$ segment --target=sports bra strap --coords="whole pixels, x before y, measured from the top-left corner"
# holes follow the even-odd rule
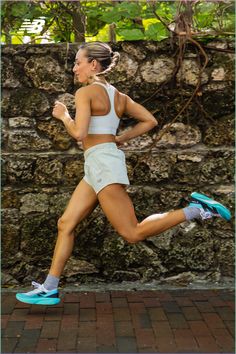
[[[108,86],[104,83],[100,82],[94,82],[91,84],[98,84],[106,87]]]
[[[115,112],[115,116],[116,115],[115,108],[114,100],[115,94],[115,89],[112,85],[108,84],[106,84],[99,82],[94,82],[91,84],[98,84],[104,87],[106,90],[107,91],[110,102],[111,108],[110,112]]]

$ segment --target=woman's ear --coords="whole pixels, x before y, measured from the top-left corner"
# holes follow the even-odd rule
[[[92,62],[93,69],[97,69],[98,63],[96,59],[93,59]]]
[[[93,65],[93,69],[97,71],[101,70],[101,64],[99,63],[100,62],[95,59],[93,59],[93,63],[94,61]]]

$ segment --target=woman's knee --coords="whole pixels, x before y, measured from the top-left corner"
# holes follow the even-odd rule
[[[67,232],[72,232],[74,229],[74,227],[72,227],[71,222],[66,218],[62,216],[58,219],[57,225],[59,233],[60,231]]]
[[[129,243],[134,244],[140,241],[139,234],[138,236],[137,229],[130,229],[132,230],[126,229],[120,229],[122,230],[117,230],[119,234],[123,239]]]

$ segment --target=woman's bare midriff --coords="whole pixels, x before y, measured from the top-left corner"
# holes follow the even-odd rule
[[[83,150],[85,151],[89,148],[95,145],[105,143],[111,142],[115,142],[115,136],[111,134],[90,134],[85,138],[84,138],[82,142]]]

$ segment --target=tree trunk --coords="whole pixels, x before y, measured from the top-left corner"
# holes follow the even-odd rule
[[[116,41],[116,34],[115,30],[116,26],[115,23],[113,23],[109,25],[109,42],[115,43]]]
[[[5,32],[6,44],[12,44],[12,35],[11,37],[10,32],[7,31]]]
[[[70,4],[74,6],[72,6],[73,12],[72,16],[74,33],[75,35],[75,42],[85,42],[85,38],[86,24],[85,25],[86,18],[81,5],[80,2],[75,1],[77,2]]]

